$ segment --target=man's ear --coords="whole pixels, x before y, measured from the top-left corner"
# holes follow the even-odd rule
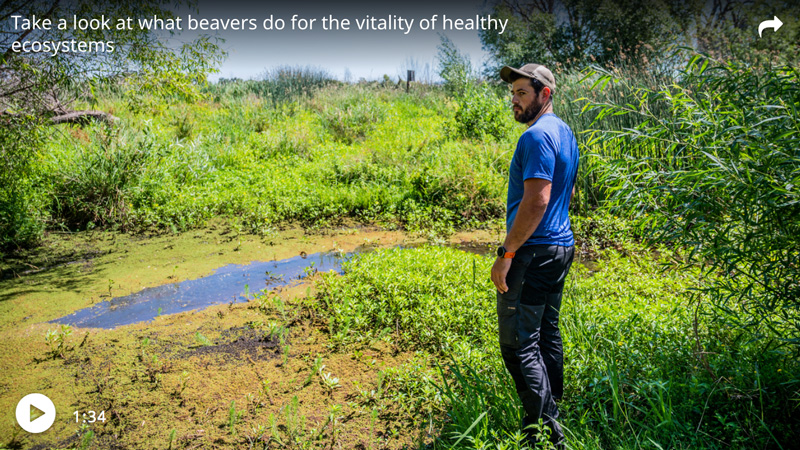
[[[545,86],[542,90],[542,94],[546,97],[546,99],[550,98],[551,94],[551,90],[549,87]]]

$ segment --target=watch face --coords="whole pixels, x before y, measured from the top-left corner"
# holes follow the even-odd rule
[[[497,256],[499,257],[503,257],[505,253],[506,252],[504,247],[503,246],[499,246],[497,250]]]

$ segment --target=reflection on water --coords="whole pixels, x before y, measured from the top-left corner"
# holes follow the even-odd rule
[[[285,286],[305,277],[307,269],[312,267],[320,271],[336,270],[341,273],[341,263],[352,254],[343,255],[336,253],[317,253],[309,255],[303,255],[279,261],[255,262],[245,265],[232,264],[220,268],[207,277],[148,288],[130,295],[105,301],[52,321],[80,327],[109,328],[151,320],[161,314],[171,314],[200,309],[217,304],[248,301],[245,292],[255,293],[267,288]],[[448,246],[482,256],[494,254],[493,245],[466,242]],[[353,254],[369,251],[374,247],[363,246],[358,248]],[[410,245],[404,248],[413,248],[419,245]]]
[[[339,270],[345,257],[332,253],[315,253],[278,261],[264,262],[255,262],[245,265],[232,264],[219,268],[211,275],[198,279],[174,283],[145,289],[134,294],[105,301],[52,321],[80,327],[109,328],[151,320],[160,314],[171,314],[204,308],[212,305],[236,302],[246,302],[245,293],[246,289],[254,293],[266,288],[284,286],[305,277],[307,268],[312,267],[320,271]]]

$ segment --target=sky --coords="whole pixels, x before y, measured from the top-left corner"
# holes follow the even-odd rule
[[[344,3],[313,1],[266,3],[258,4],[241,0],[224,1],[200,0],[195,10],[182,9],[178,15],[184,17],[184,29],[189,15],[195,19],[254,19],[259,29],[236,31],[205,31],[204,33],[224,39],[222,46],[229,54],[213,79],[238,77],[245,79],[256,78],[271,68],[281,66],[311,66],[324,69],[337,78],[355,81],[361,78],[380,79],[386,74],[395,79],[400,75],[405,78],[406,69],[415,69],[418,81],[425,76],[425,64],[429,65],[428,76],[435,77],[437,48],[441,41],[440,34],[449,37],[461,51],[469,55],[475,67],[480,67],[488,56],[481,48],[478,30],[442,30],[443,19],[475,19],[477,15],[485,16],[491,13],[490,7],[485,5],[484,0],[471,0],[440,2],[423,1],[353,2]],[[356,20],[376,18],[375,25],[382,19],[399,29],[377,30],[359,30]],[[350,30],[323,30],[323,24],[332,24],[324,18],[350,19]],[[264,18],[284,19],[284,30],[263,30]],[[421,30],[422,19],[430,20],[436,14],[435,30]],[[296,28],[300,27],[304,18],[310,26],[307,30],[291,29],[293,15],[297,15]],[[183,31],[178,38],[187,41],[200,32]]]

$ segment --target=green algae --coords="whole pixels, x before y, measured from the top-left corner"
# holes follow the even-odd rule
[[[253,440],[275,446],[267,435],[312,442],[334,438],[348,446],[370,446],[380,433],[397,435],[390,447],[409,445],[417,430],[402,432],[402,416],[375,421],[371,412],[349,400],[363,386],[374,386],[385,368],[398,366],[413,356],[376,342],[368,352],[371,364],[355,362],[351,354],[332,352],[324,324],[309,316],[301,304],[311,288],[307,283],[270,292],[248,303],[216,306],[199,311],[157,317],[154,321],[105,330],[76,328],[66,339],[63,354],[54,356],[45,341],[46,332],[57,325],[42,323],[110,298],[129,294],[147,287],[205,276],[221,265],[259,260],[279,260],[305,253],[335,250],[351,252],[360,247],[414,245],[421,240],[400,232],[366,228],[323,230],[310,234],[301,229],[287,230],[266,238],[234,232],[221,226],[174,235],[127,235],[108,231],[49,236],[41,249],[2,262],[3,274],[13,274],[0,284],[0,388],[4,394],[0,400],[0,443],[10,447],[70,447],[79,444],[79,435],[86,433],[75,420],[74,411],[105,411],[106,422],[92,424],[95,448],[167,448],[173,436],[178,448],[201,442],[204,448],[237,448]],[[30,392],[46,393],[56,405],[58,419],[50,430],[35,436],[20,431],[12,414],[17,401]],[[340,389],[329,390],[319,381],[304,386],[304,379],[320,377],[309,372],[316,358],[324,358],[325,371],[342,380]],[[453,235],[451,243],[492,240],[490,233],[483,231]],[[233,435],[228,428],[230,402],[235,402],[241,415]],[[287,328],[284,338],[272,336],[271,329],[279,325]],[[199,333],[212,343],[201,347],[195,336]],[[290,433],[290,427],[302,418],[305,426]],[[292,402],[298,403],[293,418],[286,415]],[[277,433],[256,432],[274,426]],[[340,410],[331,421],[330,411]],[[275,308],[277,298],[284,309]]]

